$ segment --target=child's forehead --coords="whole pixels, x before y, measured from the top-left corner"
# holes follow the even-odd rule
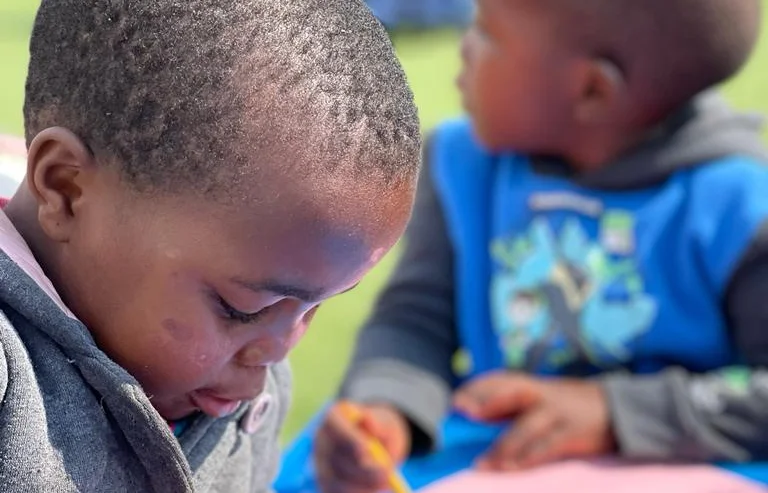
[[[251,198],[225,204],[201,195],[161,196],[154,200],[138,201],[125,204],[131,211],[127,225],[113,227],[123,230],[119,237],[132,237],[136,248],[151,250],[164,249],[164,265],[186,269],[190,266],[207,266],[233,276],[246,273],[248,279],[260,279],[260,265],[266,263],[292,267],[284,273],[298,272],[301,276],[311,271],[324,279],[332,276],[333,271],[319,275],[331,266],[347,262],[367,265],[378,260],[373,253],[388,250],[401,234],[409,216],[413,190],[406,185],[393,190],[365,185],[358,187],[350,180],[311,180],[289,175],[268,177],[255,186],[241,189],[241,193],[249,193]],[[301,251],[303,262],[289,260]],[[107,221],[111,228],[120,221]],[[304,282],[304,286],[321,286]],[[338,188],[344,183],[348,184],[345,189]],[[307,249],[315,253],[308,256]]]
[[[378,216],[388,210],[399,209],[409,205],[412,197],[413,185],[410,180],[398,183],[389,183],[372,176],[365,176],[348,169],[334,172],[322,167],[313,171],[303,170],[300,164],[264,182],[265,186],[270,187],[273,202],[277,209],[286,211],[298,208],[300,213],[312,215],[316,213],[318,221],[324,218],[335,222],[343,219],[357,221],[357,216]],[[320,163],[313,163],[316,167]]]
[[[223,266],[221,270],[238,274],[241,264],[252,268],[241,270],[248,274],[248,279],[259,279],[260,266],[265,263],[286,268],[273,274],[296,274],[301,279],[312,273],[312,279],[333,279],[337,274],[332,266],[350,263],[366,267],[378,261],[382,252],[387,251],[402,234],[409,216],[413,191],[412,187],[404,185],[395,189],[365,185],[358,187],[350,180],[316,180],[310,185],[300,178],[291,180],[290,176],[273,178],[262,183],[262,196],[255,192],[252,202],[222,207],[215,203],[201,204],[199,216],[193,211],[178,220],[184,226],[172,239],[181,252],[197,251],[184,246],[191,244],[200,244],[200,258],[218,258],[223,255],[229,260],[215,260]],[[325,286],[320,283],[305,283],[301,286]],[[222,212],[212,214],[208,211],[216,207]],[[347,188],[340,189],[344,182]]]

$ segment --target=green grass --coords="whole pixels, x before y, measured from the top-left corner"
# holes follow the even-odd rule
[[[32,24],[34,11],[39,2],[25,0],[4,0],[0,5],[0,58],[2,65],[0,72],[0,132],[7,132],[20,133],[22,129],[22,115],[21,110],[24,91],[24,81],[28,59],[28,39]]]
[[[392,266],[396,254],[391,254],[370,274],[358,289],[329,302],[320,310],[310,331],[291,357],[294,366],[296,384],[294,405],[286,428],[286,436],[291,436],[318,408],[336,388],[348,359],[356,330],[366,317],[376,293],[381,287]],[[455,32],[441,31],[426,34],[410,33],[396,36],[396,45],[415,93],[424,127],[429,128],[445,117],[457,114],[460,110],[459,101],[452,83],[459,66],[457,47],[459,36]],[[37,2],[29,0],[3,0],[0,4],[0,58],[2,65],[0,72],[0,132],[20,133],[22,129],[21,110],[25,69],[27,58],[27,40]],[[739,107],[768,112],[768,39],[765,35],[750,65],[739,76],[725,87],[725,94]]]

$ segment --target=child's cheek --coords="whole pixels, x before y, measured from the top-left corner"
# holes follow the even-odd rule
[[[191,341],[195,336],[195,330],[190,326],[170,318],[163,321],[162,324],[163,328],[173,341],[179,343],[186,343]]]
[[[171,343],[166,357],[173,360],[178,372],[191,380],[203,378],[213,370],[225,366],[229,349],[227,342],[219,335],[217,330],[211,331],[205,330],[201,327],[182,322],[176,319],[165,319],[162,324],[167,336],[167,340]]]

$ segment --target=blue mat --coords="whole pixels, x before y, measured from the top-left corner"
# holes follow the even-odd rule
[[[426,457],[409,459],[402,469],[403,475],[415,489],[421,488],[449,475],[453,474],[469,467],[477,456],[489,448],[505,427],[483,425],[468,421],[458,416],[451,416],[448,424],[453,430],[449,439],[442,443],[439,451]],[[284,457],[281,472],[275,484],[276,493],[318,493],[314,478],[314,471],[311,460],[312,438],[319,423],[319,416],[302,433],[289,448]],[[718,464],[720,467],[757,482],[768,485],[768,462],[754,464]]]

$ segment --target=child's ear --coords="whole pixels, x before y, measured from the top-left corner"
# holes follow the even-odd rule
[[[28,153],[26,185],[37,202],[39,223],[46,235],[55,241],[64,242],[68,241],[77,207],[78,201],[82,197],[84,185],[95,168],[94,158],[87,146],[73,132],[60,127],[53,127],[42,131],[31,142]]]
[[[588,125],[610,123],[614,120],[618,110],[625,99],[626,83],[623,72],[616,64],[606,58],[594,58],[584,61],[580,71],[578,99],[576,104],[574,117],[577,122]]]

